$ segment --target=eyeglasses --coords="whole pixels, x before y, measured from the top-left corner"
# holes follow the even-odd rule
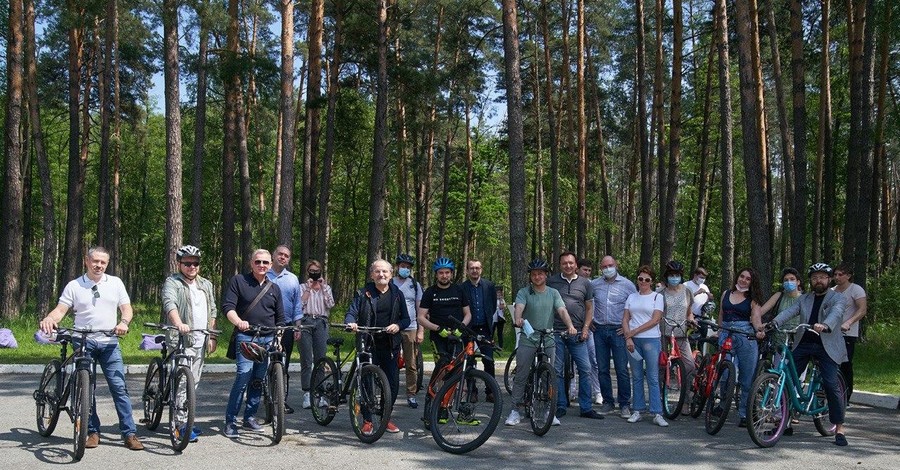
[[[652,282],[652,278],[639,277],[636,279],[640,282]]]
[[[181,262],[182,265],[186,267],[198,267],[200,264],[200,262]]]
[[[96,284],[91,287],[91,289],[93,297],[92,301],[92,305],[96,305],[96,301],[100,298],[100,294],[98,288]]]
[[[271,264],[271,261],[267,260],[261,260],[257,259],[259,260],[254,260],[254,264],[257,265],[267,265]]]

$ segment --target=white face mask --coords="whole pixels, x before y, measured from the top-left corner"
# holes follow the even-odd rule
[[[694,280],[697,285],[703,285],[705,282],[706,278],[700,276],[696,276]]]
[[[748,291],[749,289],[749,287],[747,287],[743,288],[736,284],[735,287],[735,289],[739,292],[743,293]]]
[[[604,277],[608,279],[611,279],[617,276],[617,269],[614,267],[609,267],[607,268],[603,268],[601,271]]]

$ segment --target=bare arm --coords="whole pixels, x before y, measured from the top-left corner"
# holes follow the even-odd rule
[[[867,297],[862,297],[855,300],[856,310],[850,319],[849,319],[841,325],[842,331],[848,331],[853,324],[861,320],[867,313]]]
[[[122,336],[128,333],[129,329],[129,325],[133,318],[133,310],[130,303],[126,304],[119,305],[120,315],[121,313],[121,319],[114,329],[116,335]]]
[[[471,319],[471,311],[469,306],[465,306],[464,308],[463,306],[463,314],[464,314],[462,322],[463,324],[467,325],[470,323]]]
[[[582,340],[586,340],[588,335],[590,334],[590,328],[592,323],[593,311],[593,299],[585,301],[585,312],[584,325],[582,329],[581,336]]]
[[[570,335],[574,335],[579,334],[577,330],[574,326],[568,313],[565,307],[559,307],[557,310],[557,314],[561,319],[567,328],[567,333]]]
[[[68,305],[61,303],[59,303],[56,307],[45,316],[45,318],[40,321],[40,330],[46,334],[49,334],[57,328],[59,323],[64,317],[69,309]]]

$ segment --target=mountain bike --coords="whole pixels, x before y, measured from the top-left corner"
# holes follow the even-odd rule
[[[686,321],[678,322],[663,317],[664,322],[671,328],[669,340],[663,343],[664,347],[660,354],[659,363],[659,382],[663,408],[663,414],[665,418],[674,419],[680,414],[684,405],[687,393],[690,386],[687,382],[685,367],[682,361],[688,359],[682,357],[676,338],[676,330],[680,330],[686,337]]]
[[[370,444],[376,442],[384,434],[391,416],[393,406],[390,387],[387,377],[383,370],[372,362],[372,354],[371,350],[375,334],[384,333],[384,328],[358,326],[354,350],[341,359],[340,348],[343,343],[343,338],[331,338],[326,342],[334,348],[334,359],[326,356],[316,361],[311,376],[310,389],[312,412],[315,421],[321,425],[328,425],[337,413],[340,403],[347,402],[351,411],[350,415],[352,428],[361,442]],[[349,331],[347,324],[337,324],[331,323],[331,327]],[[345,375],[341,370],[349,362],[349,370]]]
[[[748,406],[748,431],[754,443],[763,448],[775,446],[790,425],[793,410],[804,416],[812,416],[817,431],[824,436],[835,435],[835,426],[827,423],[829,406],[825,394],[824,383],[816,360],[810,361],[806,376],[810,381],[805,385],[801,380],[792,353],[793,340],[794,334],[809,331],[819,335],[809,324],[800,324],[795,328],[778,331],[787,334],[785,342],[779,346],[781,361],[756,378],[751,389],[752,394]],[[840,406],[846,406],[846,386],[843,378],[838,370],[837,374],[839,391],[838,395],[844,402]]]
[[[552,329],[534,331],[538,335],[538,342],[533,360],[529,368],[523,399],[524,410],[526,417],[530,418],[532,430],[536,435],[541,436],[547,433],[552,425],[556,406],[557,386],[556,372],[545,349],[545,337],[554,335]]]
[[[445,451],[455,454],[463,454],[478,448],[493,434],[499,422],[502,411],[502,401],[499,386],[493,376],[473,366],[481,355],[478,344],[493,344],[490,338],[476,333],[466,325],[451,317],[453,328],[463,333],[461,337],[451,335],[447,338],[455,343],[454,348],[460,350],[448,362],[433,374],[426,391],[424,422],[438,445]],[[486,396],[496,397],[493,401],[479,401],[478,388],[484,389]]]
[[[249,329],[242,332],[249,335],[253,335],[253,342],[262,337],[271,337],[265,346],[267,353],[267,369],[263,378],[252,381],[248,387],[260,387],[262,391],[262,407],[264,414],[263,422],[271,425],[273,432],[273,444],[279,444],[284,434],[285,391],[284,354],[281,343],[282,334],[292,334],[295,326],[284,326],[268,327],[251,325]]]
[[[195,418],[195,381],[192,371],[194,357],[186,354],[185,338],[191,333],[202,333],[204,344],[209,336],[217,336],[222,331],[205,329],[194,329],[182,335],[175,326],[152,323],[144,323],[145,327],[166,331],[173,331],[177,333],[178,339],[176,346],[172,351],[166,346],[166,335],[156,335],[155,342],[162,345],[161,356],[152,360],[147,370],[142,398],[144,413],[142,421],[149,430],[156,430],[161,420],[163,406],[169,406],[169,435],[171,444],[174,450],[183,451],[189,444]]]
[[[51,360],[44,368],[38,387],[33,394],[36,405],[36,418],[38,431],[41,436],[47,437],[52,434],[57,424],[61,412],[65,409],[73,424],[73,452],[75,461],[79,461],[84,455],[96,379],[95,360],[86,352],[87,336],[93,333],[100,333],[110,336],[115,336],[114,330],[102,331],[78,328],[58,328],[54,342],[61,345],[60,358]],[[73,347],[72,353],[67,355],[67,350],[70,343]],[[81,338],[75,339],[75,334]]]

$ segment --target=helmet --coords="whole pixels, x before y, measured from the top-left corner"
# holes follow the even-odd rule
[[[446,257],[440,257],[436,259],[432,266],[433,271],[437,271],[441,269],[449,269],[455,271],[455,265],[452,260]]]
[[[684,265],[680,262],[676,260],[671,260],[665,265],[665,269],[666,273],[673,272],[683,273],[684,269]]]
[[[397,258],[396,256],[395,264],[406,263],[413,265],[415,264],[415,261],[413,257],[408,254],[402,253],[403,254],[398,254]]]
[[[263,362],[267,355],[267,351],[265,347],[255,342],[240,342],[240,351],[243,356],[251,361],[259,363]]]
[[[833,276],[833,270],[828,264],[821,262],[813,264],[808,267],[808,277],[812,276],[816,272],[824,272],[829,276]]]
[[[536,258],[530,262],[527,267],[527,270],[529,273],[534,270],[542,270],[549,274],[550,270],[550,265],[544,260],[539,258]]]
[[[192,245],[184,245],[176,250],[176,259],[179,260],[186,256],[190,257],[194,257],[201,258],[201,253],[200,249]]]

